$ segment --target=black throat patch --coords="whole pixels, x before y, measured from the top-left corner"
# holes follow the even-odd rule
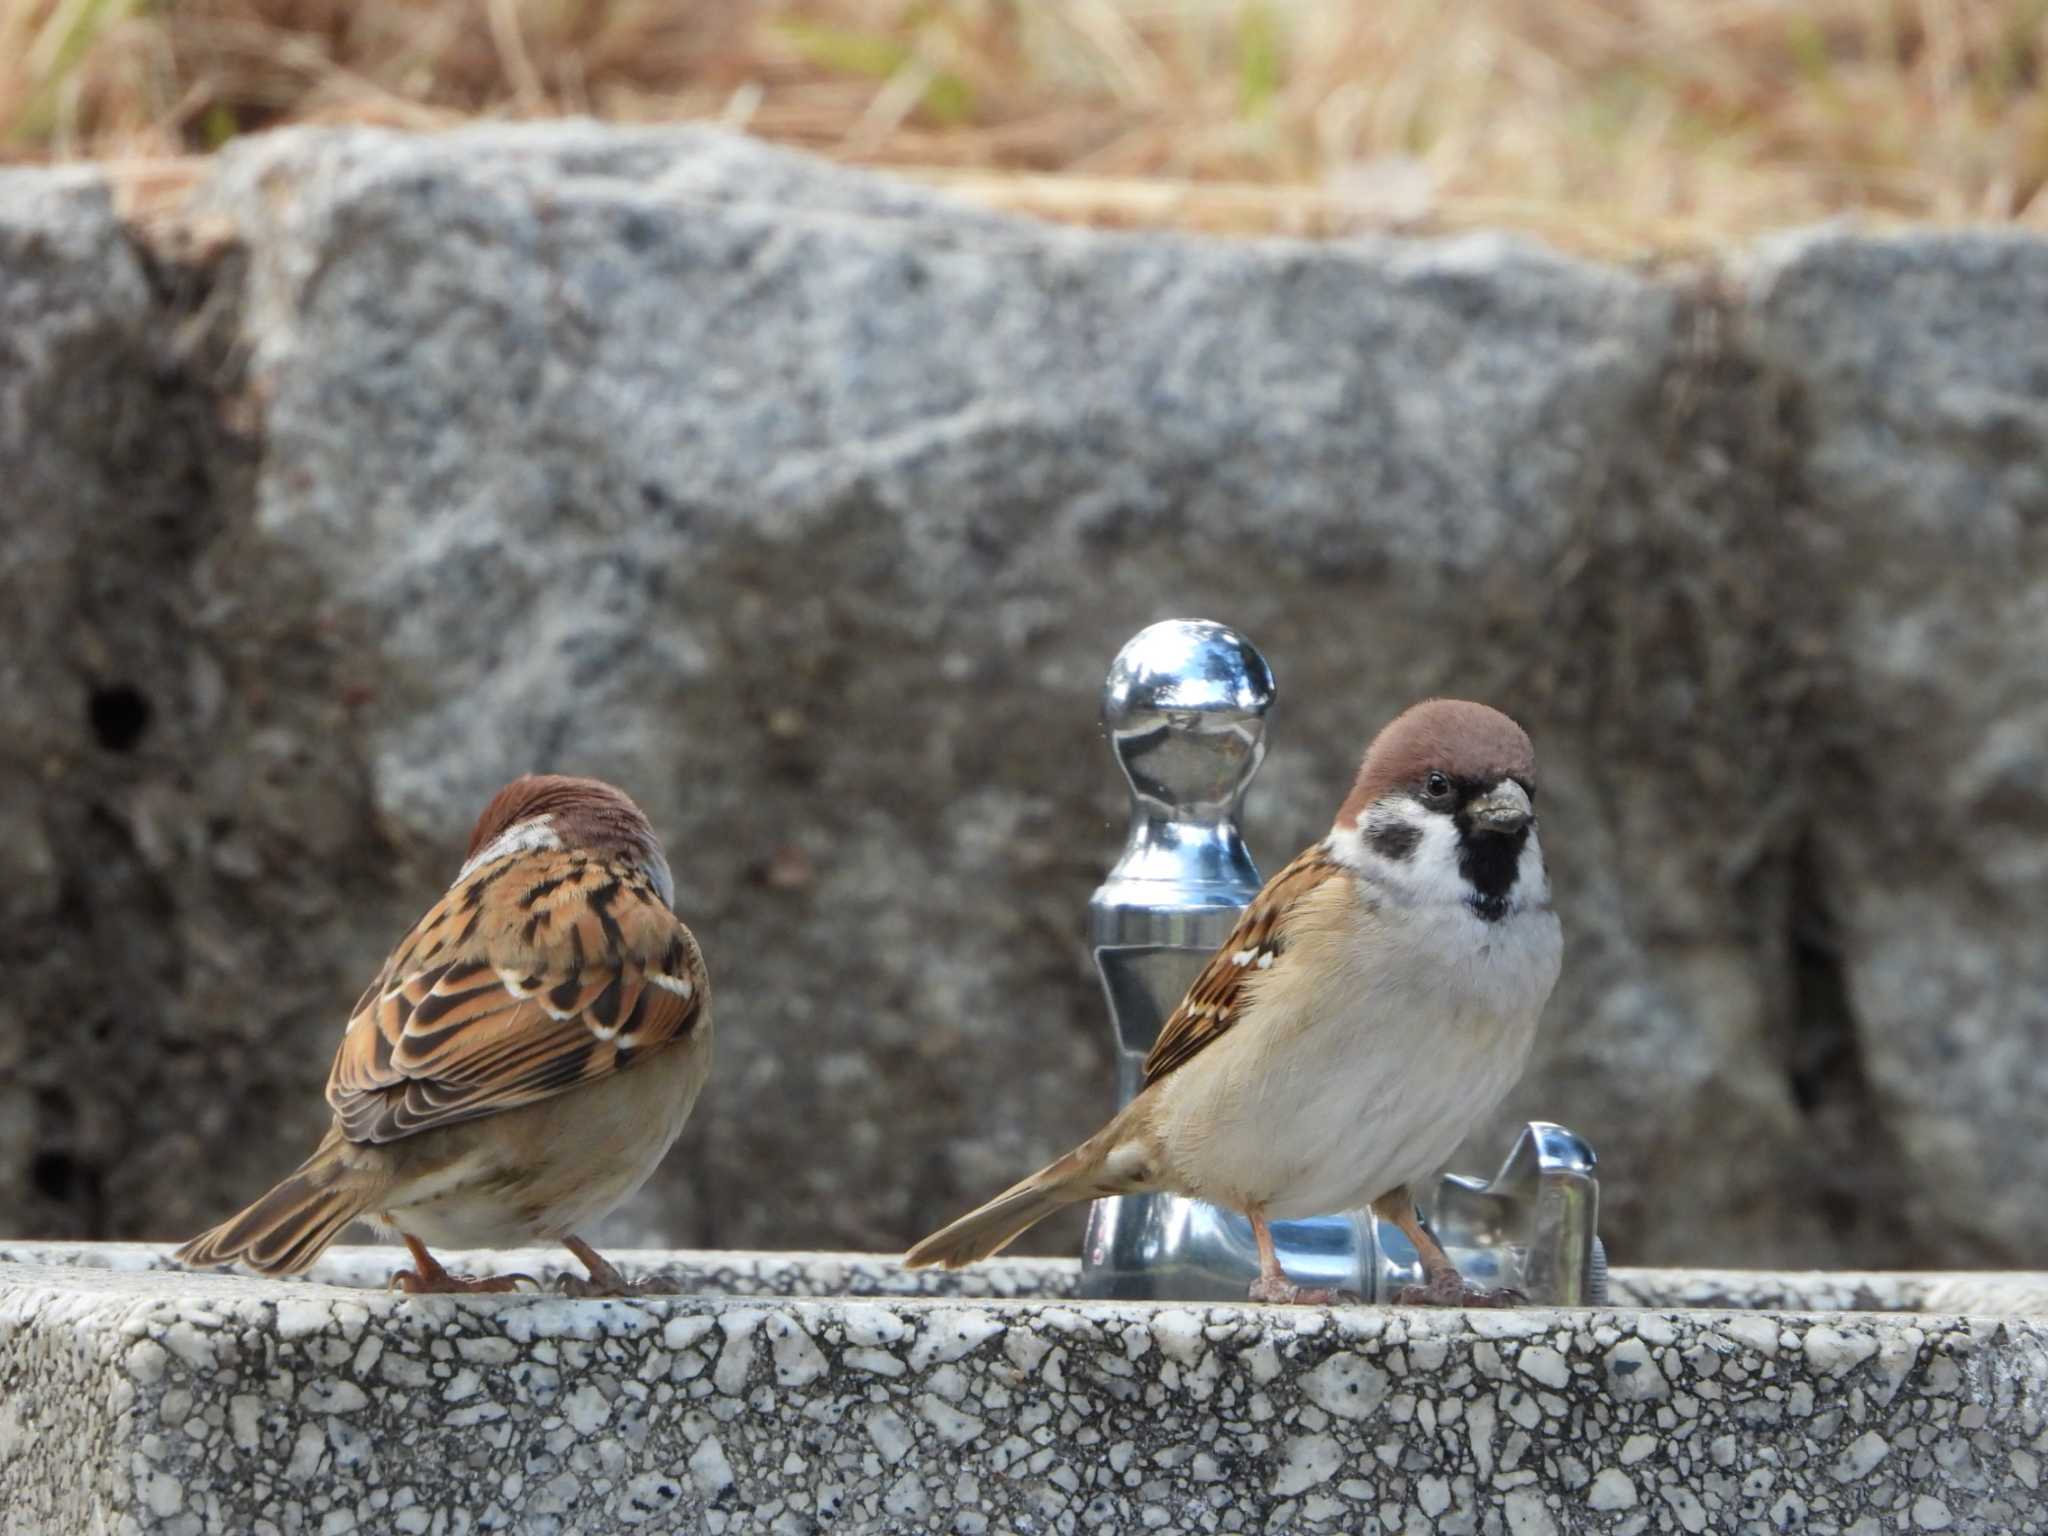
[[[1473,889],[1466,902],[1486,922],[1494,922],[1506,915],[1519,869],[1519,861],[1529,834],[1528,824],[1507,834],[1479,829],[1468,813],[1469,804],[1493,786],[1459,782],[1459,806],[1454,819],[1459,837],[1459,872]]]

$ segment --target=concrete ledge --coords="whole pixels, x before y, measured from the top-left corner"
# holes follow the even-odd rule
[[[294,1532],[992,1530],[1613,1531],[1730,1530],[2030,1532],[2045,1529],[2039,1483],[2048,1445],[2048,1322],[2018,1315],[1754,1312],[1656,1307],[1478,1313],[1121,1304],[884,1294],[911,1281],[887,1259],[640,1253],[631,1262],[727,1292],[601,1303],[532,1296],[412,1299],[335,1285],[154,1272],[151,1249],[76,1247],[0,1253],[0,1528],[7,1532]],[[1066,1283],[1072,1266],[1021,1261],[973,1277],[997,1290]],[[1867,1299],[1924,1297],[1974,1277],[1856,1277]],[[329,1275],[371,1279],[389,1270],[388,1250],[340,1252]],[[1980,1294],[2005,1304],[2039,1302],[2041,1277],[2013,1277]],[[829,1282],[870,1296],[746,1296],[750,1285],[795,1292]],[[1655,1294],[1660,1272],[1621,1272],[1625,1293]],[[1776,1277],[1753,1292],[1797,1296],[1798,1277]],[[479,1256],[531,1268],[541,1255]]]

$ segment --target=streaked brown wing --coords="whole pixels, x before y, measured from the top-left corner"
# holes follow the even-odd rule
[[[1317,844],[1300,855],[1267,882],[1244,910],[1229,937],[1211,958],[1174,1011],[1165,1021],[1143,1065],[1145,1083],[1149,1086],[1190,1060],[1236,1023],[1247,980],[1269,969],[1284,951],[1280,920],[1294,902],[1341,870]]]
[[[382,1142],[543,1099],[623,1069],[637,1057],[690,1034],[708,1006],[708,982],[696,942],[635,866],[574,851],[522,853],[486,866],[449,891],[407,936],[350,1020],[330,1075],[327,1096],[350,1140]]]

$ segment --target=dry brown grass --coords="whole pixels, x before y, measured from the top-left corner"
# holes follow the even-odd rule
[[[1534,228],[1572,243],[1630,248],[1683,246],[1843,213],[1932,221],[2014,221],[2048,227],[2048,0],[1033,0],[188,0],[0,0],[0,146],[18,157],[190,153],[280,122],[348,119],[434,127],[473,117],[587,113],[616,120],[711,119],[846,160],[906,167],[989,200],[1087,220],[1252,229],[1435,228],[1483,223]]]

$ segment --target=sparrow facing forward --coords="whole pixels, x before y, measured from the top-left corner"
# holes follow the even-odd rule
[[[1268,1222],[1365,1207],[1401,1228],[1420,1254],[1427,1283],[1404,1288],[1396,1301],[1498,1305],[1503,1294],[1469,1287],[1418,1219],[1409,1186],[1438,1168],[1519,1076],[1561,964],[1562,941],[1536,832],[1534,752],[1526,733],[1504,714],[1474,702],[1430,699],[1403,712],[1375,738],[1329,834],[1266,882],[1163,1027],[1144,1064],[1144,1088],[1104,1129],[1071,1152],[914,1247],[905,1262],[954,1268],[995,1253],[1056,1208],[1098,1197],[1165,1190],[1244,1212],[1256,1233],[1261,1269],[1251,1300],[1329,1302],[1333,1295],[1292,1285],[1279,1264]]]
[[[416,1265],[391,1281],[409,1293],[511,1290],[519,1276],[473,1279],[449,1274],[425,1246],[498,1246],[560,1240],[590,1271],[587,1283],[564,1277],[563,1289],[591,1296],[628,1290],[617,1271],[575,1234],[639,1188],[675,1141],[711,1068],[712,1024],[708,980],[695,939],[673,912],[673,875],[647,818],[623,792],[595,779],[527,775],[502,788],[480,815],[456,882],[402,941],[350,1016],[326,1086],[335,1123],[311,1158],[238,1216],[188,1242],[175,1256],[189,1265],[240,1262],[271,1276],[302,1272],[356,1218],[403,1238]]]

